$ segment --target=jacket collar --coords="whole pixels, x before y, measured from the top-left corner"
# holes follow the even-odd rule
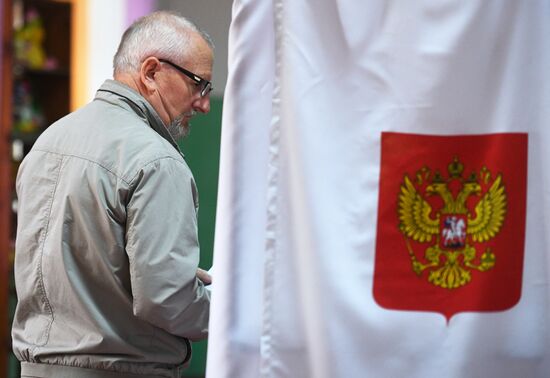
[[[95,99],[103,100],[125,108],[136,113],[142,119],[161,136],[165,139],[183,156],[183,154],[174,139],[170,134],[158,114],[145,98],[141,96],[138,92],[123,83],[113,80],[106,80],[98,90]]]

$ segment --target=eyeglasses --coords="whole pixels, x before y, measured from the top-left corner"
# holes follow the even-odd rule
[[[213,87],[211,82],[175,64],[170,61],[163,59],[159,59],[160,62],[168,64],[188,77],[198,84],[201,89],[200,94],[201,97],[204,97],[212,91]]]

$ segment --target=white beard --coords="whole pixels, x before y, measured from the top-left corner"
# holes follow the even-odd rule
[[[190,123],[182,124],[182,121],[186,118],[190,118],[195,115],[194,111],[182,114],[174,119],[167,127],[170,134],[176,142],[181,140],[185,138],[189,135],[190,131]]]

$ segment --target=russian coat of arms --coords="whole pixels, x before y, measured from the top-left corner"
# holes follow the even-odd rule
[[[494,177],[486,167],[481,168],[478,172],[474,171],[464,175],[464,166],[456,156],[448,166],[446,176],[425,166],[411,178],[405,175],[400,188],[398,209],[399,229],[405,238],[413,272],[420,276],[424,271],[428,271],[428,281],[435,286],[447,289],[456,289],[469,283],[472,279],[472,270],[484,272],[493,268],[496,263],[496,256],[491,247],[485,244],[498,235],[504,222],[507,210],[507,201],[505,188],[501,173]],[[422,246],[423,251],[414,250],[411,240]]]

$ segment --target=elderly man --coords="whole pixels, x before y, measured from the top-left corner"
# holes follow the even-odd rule
[[[176,143],[177,139],[187,134],[191,117],[197,112],[208,113],[213,53],[211,40],[187,19],[169,12],[157,12],[137,20],[124,34],[114,60],[114,80],[107,80],[98,91],[94,101],[50,126],[39,138],[21,165],[17,179],[17,191],[19,200],[15,271],[18,302],[12,331],[14,352],[22,364],[22,377],[177,377],[191,357],[191,340],[206,338],[210,299],[204,285],[210,282],[208,274],[198,268],[199,252],[196,215],[198,203],[194,179]]]

